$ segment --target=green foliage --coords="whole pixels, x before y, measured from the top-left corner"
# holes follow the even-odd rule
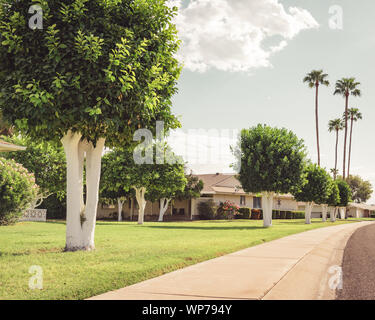
[[[313,202],[316,204],[323,204],[327,203],[331,190],[332,186],[331,179],[330,175],[322,168],[315,164],[309,163],[305,166],[303,174],[305,178],[305,181],[300,188],[293,193],[294,197],[297,201],[306,202]]]
[[[102,198],[113,199],[128,197],[134,193],[133,187],[146,187],[146,199],[154,201],[164,198],[174,198],[177,192],[183,192],[187,182],[184,171],[184,164],[181,158],[173,154],[168,147],[164,147],[166,158],[170,160],[171,164],[167,163],[159,164],[136,164],[133,158],[133,148],[118,148],[113,151],[106,154],[102,160],[103,164],[102,169],[102,178],[100,188],[100,193]],[[156,150],[153,147],[153,152]]]
[[[351,196],[351,190],[347,182],[341,179],[337,179],[336,182],[339,190],[340,200],[339,205],[337,206],[344,207],[345,207],[352,201]]]
[[[292,211],[293,219],[305,219],[305,212],[303,211]]]
[[[236,216],[237,219],[250,219],[251,213],[251,208],[243,207],[241,208],[239,208],[239,215]]]
[[[370,182],[371,181],[366,181],[361,178],[360,176],[356,175],[357,176],[350,175],[346,180],[346,181],[349,185],[352,192],[352,200],[358,203],[365,202],[370,199],[373,192],[372,186]]]
[[[17,163],[13,160],[9,159],[0,158],[0,225],[5,225],[14,223],[21,217],[23,213],[29,206],[31,202],[35,200],[39,189],[35,182],[34,174],[28,172],[22,165]]]
[[[207,201],[203,201],[199,202],[197,207],[200,220],[211,220],[215,218],[217,207],[213,200],[211,199]]]
[[[340,191],[338,185],[337,180],[333,181],[332,179],[331,181],[331,187],[328,199],[326,204],[327,204],[330,206],[335,207],[339,205],[340,203]]]
[[[3,140],[19,145],[26,146],[26,150],[24,151],[7,153],[9,152],[0,153],[1,156],[8,159],[13,159],[18,163],[22,164],[27,170],[35,175],[36,184],[39,186],[40,190],[44,195],[55,194],[59,200],[65,197],[66,189],[66,169],[65,156],[63,148],[52,143],[38,141],[26,138],[20,138],[14,137],[10,138],[2,137]]]
[[[259,125],[248,130],[242,129],[240,139],[237,149],[233,150],[238,160],[239,170],[239,174],[238,178],[242,186],[245,191],[254,193],[265,192],[288,193],[301,184],[302,180],[303,165],[306,153],[303,140],[298,139],[296,135],[290,131],[283,129],[274,128],[264,125]]]
[[[191,199],[200,197],[201,193],[202,189],[203,191],[204,184],[202,180],[190,173],[190,174],[186,176],[187,182],[185,187],[183,191],[180,191],[176,192],[176,199],[182,200],[187,199]]]
[[[81,132],[84,138],[95,143],[99,137],[105,137],[107,146],[123,145],[130,140],[135,130],[141,128],[154,129],[156,120],[164,120],[166,129],[179,127],[179,122],[171,113],[171,98],[177,90],[177,81],[181,68],[175,56],[179,46],[176,28],[172,21],[177,9],[168,7],[163,0],[74,0],[38,0],[43,10],[43,30],[33,30],[27,25],[31,15],[27,13],[32,2],[28,0],[10,1],[0,0],[0,106],[5,120],[29,137],[42,137],[46,140],[58,140],[69,130]]]
[[[133,162],[132,153],[130,149],[117,149],[105,154],[102,158],[101,175],[100,186],[100,190],[99,194],[102,201],[108,201],[113,203],[119,198],[124,198],[128,197],[132,195],[131,187],[131,183],[129,173],[129,167]]]

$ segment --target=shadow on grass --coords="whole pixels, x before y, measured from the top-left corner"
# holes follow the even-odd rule
[[[166,229],[193,230],[251,230],[268,229],[260,226],[224,226],[226,227],[220,226],[216,226],[218,227],[212,226],[206,226],[208,227],[202,226],[196,226],[192,225],[186,226],[179,226],[173,225],[175,226],[161,225],[144,225],[145,228],[160,229]]]

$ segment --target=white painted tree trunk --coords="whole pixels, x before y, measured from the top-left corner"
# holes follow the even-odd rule
[[[122,211],[124,202],[125,201],[120,199],[120,198],[116,199],[118,200],[118,220],[119,222],[122,221]]]
[[[328,205],[323,204],[322,207],[322,221],[325,222],[326,222],[327,218],[327,215]]]
[[[305,224],[311,224],[311,215],[313,204],[312,202],[307,202],[305,206]]]
[[[345,208],[344,207],[340,207],[339,210],[340,215],[340,219],[345,219]]]
[[[139,209],[138,216],[138,224],[143,224],[144,222],[144,212],[146,205],[145,195],[146,189],[145,187],[139,188],[134,187],[134,188],[136,192],[136,198],[138,205]]]
[[[132,198],[128,200],[131,201],[130,216],[130,221],[134,220],[133,219],[134,207],[134,198]]]
[[[169,204],[171,200],[172,199],[162,198],[160,200],[160,208],[159,217],[158,221],[160,222],[164,221],[163,220],[164,215],[168,208]]]
[[[81,167],[83,167],[83,163],[82,159],[79,155],[79,147],[81,136],[80,134],[69,131],[62,139],[61,141],[65,150],[67,166],[67,203],[66,226],[66,250],[80,250],[82,242],[81,235],[82,231],[80,218],[82,209],[81,205],[82,195],[83,194],[82,183]]]
[[[105,139],[99,138],[97,142],[95,147],[90,143],[89,149],[86,153],[86,202],[84,218],[85,219],[82,226],[83,236],[83,246],[85,250],[90,250],[95,249],[94,238],[96,221],[97,211],[99,196],[99,188],[101,168],[101,160],[104,148]]]
[[[332,210],[330,214],[330,220],[331,222],[335,222],[336,221],[336,217],[337,209],[335,206],[333,209],[332,207]]]
[[[99,185],[102,153],[104,148],[105,139],[101,138],[98,140],[95,148],[92,143],[82,142],[80,133],[75,133],[69,131],[61,140],[65,151],[67,162],[67,206],[66,229],[66,251],[87,250],[91,250],[95,248],[94,241],[95,226],[97,210]],[[86,154],[86,206],[83,196],[83,176],[85,152]]]
[[[262,194],[262,198],[263,218],[263,223],[264,227],[268,227],[272,226],[272,215],[273,203],[274,193],[272,192],[263,192]]]

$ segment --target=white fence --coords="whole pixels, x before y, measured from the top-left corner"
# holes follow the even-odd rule
[[[20,221],[33,221],[44,222],[46,221],[47,209],[29,209],[28,211],[27,209]]]

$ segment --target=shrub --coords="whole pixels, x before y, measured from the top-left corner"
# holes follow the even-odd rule
[[[251,219],[258,220],[262,219],[263,217],[263,213],[262,209],[252,209],[251,212]]]
[[[47,219],[65,219],[66,217],[66,197],[65,197],[61,199],[56,198],[58,197],[54,194],[48,197],[49,198],[44,199],[42,203],[38,208],[47,210]]]
[[[292,215],[293,219],[305,219],[305,212],[303,211],[292,211]]]
[[[246,207],[243,207],[238,210],[239,214],[237,215],[236,216],[237,219],[250,219],[251,213],[251,209]]]
[[[211,220],[215,218],[216,206],[213,200],[209,199],[211,200],[199,202],[197,209],[198,209],[199,218],[202,220]]]
[[[222,202],[220,202],[220,204],[216,212],[216,219],[229,219],[238,218],[240,217],[239,206],[232,202],[227,200],[228,201]]]
[[[36,199],[39,189],[39,188],[35,183],[35,179],[33,174],[28,172],[22,165],[17,163],[11,159],[0,158],[0,225],[6,225],[14,223],[22,216],[24,211],[29,208],[30,204]]]

